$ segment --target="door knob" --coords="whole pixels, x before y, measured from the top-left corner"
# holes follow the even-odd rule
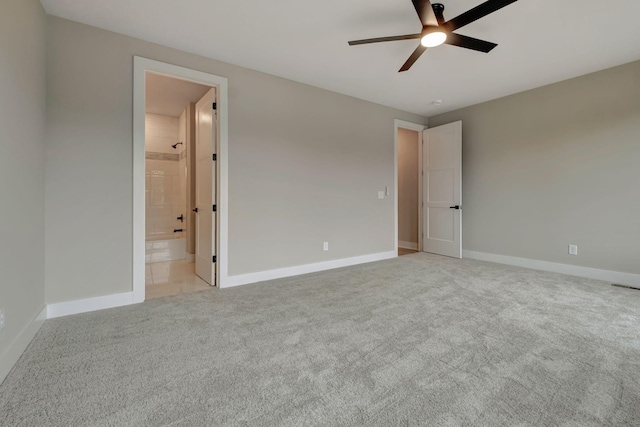
[[[460,206],[458,205],[454,206],[451,206],[450,209],[456,209],[456,210],[460,209]]]
[[[192,212],[198,213],[198,208],[197,207],[191,210],[194,211]]]

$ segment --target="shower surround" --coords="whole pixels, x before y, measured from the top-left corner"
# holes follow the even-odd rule
[[[146,186],[145,190],[146,202],[146,262],[154,262],[181,259],[185,258],[186,243],[185,236],[186,223],[183,219],[187,216],[186,207],[186,173],[185,144],[176,144],[180,142],[179,118],[152,114],[147,114],[145,126],[146,170]]]

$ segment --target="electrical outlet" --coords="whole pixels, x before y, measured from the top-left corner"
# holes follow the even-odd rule
[[[323,249],[324,251],[328,251],[329,247],[328,242],[324,242],[323,245]]]
[[[572,255],[577,255],[578,251],[578,249],[577,245],[569,245],[569,254]]]
[[[5,320],[4,309],[0,308],[0,330],[4,327],[5,323]]]

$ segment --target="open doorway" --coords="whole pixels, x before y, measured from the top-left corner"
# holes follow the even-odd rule
[[[145,80],[145,294],[147,299],[207,289],[214,282],[204,267],[196,271],[196,253],[200,253],[198,245],[210,248],[215,247],[211,224],[213,218],[209,215],[209,227],[203,227],[198,214],[198,196],[208,192],[208,203],[215,199],[215,188],[211,186],[212,178],[211,153],[216,150],[212,127],[214,89],[204,85],[146,71]],[[198,147],[209,145],[208,163],[201,165],[208,177],[208,182],[198,182]],[[205,120],[209,126],[209,135],[205,134],[199,126]]]
[[[160,240],[185,240],[173,245],[184,245],[184,259],[166,261],[182,265],[158,266],[159,274],[180,280],[186,276],[193,277],[197,270],[193,264],[194,258],[197,265],[199,248],[205,248],[210,255],[205,260],[210,273],[205,285],[224,287],[228,281],[228,165],[228,82],[226,78],[203,72],[135,56],[133,63],[134,77],[133,86],[133,303],[145,301],[148,267],[147,260],[158,260],[162,251],[157,244],[153,256],[147,253],[147,197],[151,197],[147,192],[146,143],[147,113],[168,116],[157,111],[147,111],[147,80],[156,77],[176,81],[170,84],[161,85],[165,93],[176,88],[175,83],[185,83],[197,92],[182,100],[178,120],[178,139],[169,144],[171,154],[177,154],[178,170],[184,173],[184,181],[179,173],[171,180],[179,189],[183,180],[186,186],[183,205],[181,196],[174,193],[168,200],[185,212],[180,221],[181,212],[173,212],[167,208],[164,213],[176,224],[167,223],[163,226],[165,237],[170,233],[180,237]],[[194,148],[193,135],[197,135],[198,129],[209,133],[208,138],[208,173],[198,175],[197,161],[198,157],[197,136]],[[198,201],[198,185],[203,192],[209,190],[208,227],[198,230],[198,216],[195,211]],[[208,96],[209,114],[198,114],[198,102]],[[159,120],[164,123],[174,121],[177,113],[173,112],[172,119]],[[198,126],[199,115],[208,126]],[[180,126],[182,111],[186,117],[183,122],[185,130]],[[181,170],[180,155],[184,158],[184,168]],[[175,138],[175,129],[168,138]],[[203,176],[206,182],[197,183]],[[196,120],[187,118],[191,113]],[[172,252],[167,247],[164,254]],[[173,155],[171,161],[176,161]]]
[[[402,128],[397,128],[398,192],[398,255],[406,255],[419,251],[420,211],[419,207],[420,199],[420,151],[421,133],[417,130]]]
[[[397,119],[394,122],[395,198],[394,217],[395,225],[395,245],[398,255],[406,255],[420,251],[422,247],[422,186],[421,173],[422,144],[423,132],[426,126]]]

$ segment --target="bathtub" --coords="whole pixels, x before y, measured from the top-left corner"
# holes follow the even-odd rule
[[[145,244],[145,263],[149,263],[185,259],[186,247],[186,239],[181,236],[184,233],[179,233],[180,235],[161,235],[147,236]]]

